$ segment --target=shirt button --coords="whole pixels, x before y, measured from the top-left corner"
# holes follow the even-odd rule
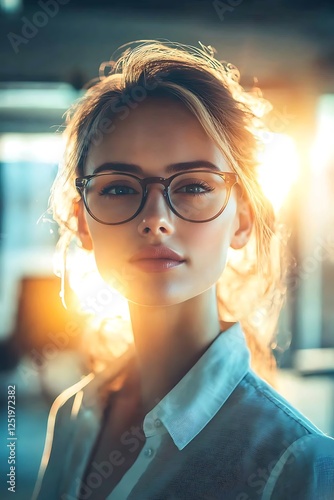
[[[154,422],[154,426],[158,428],[159,427],[161,427],[162,423],[160,419],[156,419]]]
[[[151,457],[154,453],[153,449],[151,448],[147,448],[144,453],[146,457]]]

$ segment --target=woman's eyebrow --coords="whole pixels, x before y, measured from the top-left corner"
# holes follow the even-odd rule
[[[120,172],[124,172],[136,174],[141,174],[142,170],[139,166],[132,164],[116,162],[108,162],[101,165],[94,169],[93,174],[102,173],[100,172],[108,171],[112,170]]]
[[[176,173],[180,171],[189,170],[197,168],[206,168],[214,171],[221,172],[221,169],[213,163],[206,160],[195,160],[197,161],[184,162],[168,165],[166,168],[166,172],[171,174]],[[137,174],[143,174],[143,170],[140,166],[133,164],[128,163],[112,162],[108,162],[101,165],[94,169],[93,174],[101,173],[101,172],[113,170],[113,171],[130,173]]]

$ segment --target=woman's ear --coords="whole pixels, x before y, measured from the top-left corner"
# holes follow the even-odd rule
[[[74,213],[77,219],[78,223],[78,236],[83,248],[89,251],[93,249],[93,245],[90,233],[88,227],[85,215],[85,211],[83,202],[84,201],[80,200],[74,203]]]
[[[237,227],[233,235],[230,245],[233,249],[241,249],[246,245],[249,240],[251,235],[254,222],[254,218],[252,209],[248,200],[242,197],[237,200],[238,205],[236,217],[237,222],[236,225]]]

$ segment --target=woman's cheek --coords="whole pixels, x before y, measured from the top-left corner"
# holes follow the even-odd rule
[[[212,221],[206,224],[201,224],[201,226],[206,226],[192,232],[189,236],[191,252],[193,256],[196,256],[196,260],[200,262],[201,269],[213,280],[218,279],[224,270],[226,264],[228,249],[230,245],[231,237],[231,226],[228,224],[216,223],[216,221]]]

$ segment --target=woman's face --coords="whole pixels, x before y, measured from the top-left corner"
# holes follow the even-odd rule
[[[118,225],[104,225],[93,219],[86,211],[80,201],[79,214],[79,235],[86,246],[92,245],[98,269],[103,279],[109,284],[117,287],[128,300],[147,306],[173,305],[190,299],[206,291],[215,284],[224,270],[229,246],[240,249],[247,241],[251,228],[250,212],[244,202],[238,200],[237,190],[233,188],[229,201],[223,213],[212,221],[203,223],[188,222],[175,215],[167,205],[163,195],[163,185],[152,184],[148,186],[149,194],[143,210],[131,221]],[[105,136],[99,145],[93,145],[89,151],[85,168],[85,175],[93,174],[99,166],[111,162],[134,164],[141,169],[138,177],[160,176],[169,178],[167,167],[174,164],[203,160],[213,163],[222,171],[228,172],[232,171],[220,151],[206,134],[197,120],[182,103],[166,99],[148,98],[131,111],[126,119],[114,121],[115,129]],[[136,260],[138,252],[159,250],[161,246],[167,247],[177,253],[181,260],[176,262],[140,261]]]

